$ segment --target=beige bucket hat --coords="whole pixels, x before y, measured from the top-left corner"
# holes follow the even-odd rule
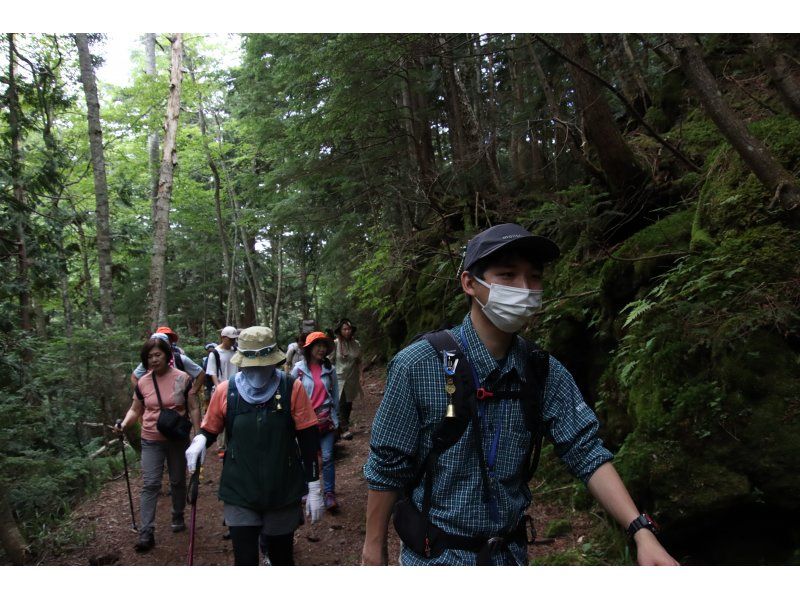
[[[268,366],[277,364],[285,360],[286,356],[277,346],[273,332],[270,328],[261,326],[255,326],[242,330],[238,337],[238,345],[236,354],[231,359],[231,363],[241,368],[246,367]]]

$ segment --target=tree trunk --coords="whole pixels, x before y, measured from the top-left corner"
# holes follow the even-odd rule
[[[8,501],[5,487],[0,482],[0,545],[11,562],[15,565],[25,565],[29,553],[28,548],[13,516],[11,506]]]
[[[602,94],[602,90],[593,78],[579,68],[570,63],[569,68],[575,88],[576,107],[584,120],[586,138],[596,152],[607,181],[611,189],[623,197],[628,197],[636,193],[647,181],[647,176],[637,163],[634,156],[616,125],[609,105]],[[571,60],[589,70],[593,70],[588,48],[583,34],[561,34],[564,50]]]
[[[113,326],[113,297],[111,241],[109,203],[102,135],[99,101],[92,61],[86,34],[78,33],[75,37],[79,58],[81,78],[86,99],[89,141],[94,178],[94,185],[96,201],[96,237],[98,258],[100,302],[102,320],[105,326]]]
[[[159,137],[157,131],[152,131],[148,136],[149,167],[151,182],[151,212],[152,220],[151,222],[155,220],[155,209],[158,193],[159,171],[160,166],[159,147]],[[145,54],[146,58],[145,73],[153,79],[155,79],[156,73],[156,55],[155,51],[156,43],[156,37],[155,33],[145,33]]]
[[[509,151],[509,158],[511,163],[513,176],[516,184],[521,186],[526,181],[527,175],[526,160],[523,159],[526,142],[525,137],[527,132],[524,120],[526,116],[523,85],[521,78],[521,68],[515,54],[510,54],[509,68],[513,98],[513,104],[512,121],[510,130]]]
[[[89,261],[89,251],[85,233],[82,225],[81,218],[71,198],[67,194],[67,200],[73,213],[73,223],[78,236],[81,255],[82,275],[83,280],[86,309],[79,310],[81,320],[81,324],[85,327],[87,324],[87,312],[96,312],[96,305],[93,286],[93,280],[90,272]]]
[[[216,216],[217,230],[219,235],[223,261],[226,272],[226,279],[230,280],[232,276],[232,264],[230,256],[229,241],[226,231],[226,225],[223,219],[221,204],[221,180],[218,168],[210,149],[210,143],[208,138],[207,123],[204,107],[202,94],[198,94],[198,116],[204,150],[208,166],[211,171],[213,180],[214,202]],[[188,59],[187,66],[193,83],[196,83],[196,79],[194,67],[192,61]]]
[[[640,63],[635,57],[626,33],[620,34],[623,50],[628,62],[629,67],[634,81],[638,89],[640,97],[642,98],[642,115],[651,104],[651,96],[644,77]]]
[[[307,254],[306,249],[308,242],[307,236],[301,233],[298,237],[298,260],[300,287],[301,308],[302,318],[307,320],[309,317],[308,288],[308,273]]]
[[[752,33],[751,37],[757,54],[767,70],[771,80],[783,101],[796,118],[800,118],[800,77],[791,70],[790,64],[786,57],[777,46],[773,35],[764,33]]]
[[[224,160],[220,160],[220,164],[225,180],[225,185],[231,204],[235,231],[236,231],[245,253],[247,268],[246,280],[250,289],[253,313],[252,318],[253,323],[258,317],[265,317],[266,312],[264,308],[265,302],[261,289],[252,255],[251,246],[240,220],[240,205]],[[219,132],[218,141],[222,144],[222,133],[221,124],[215,113],[216,122]]]
[[[427,192],[436,178],[436,169],[434,159],[430,123],[427,116],[429,111],[425,95],[418,90],[417,77],[426,73],[420,57],[413,56],[405,61],[406,69],[406,76],[402,83],[401,97],[404,107],[408,112],[408,118],[404,120],[405,129],[410,138],[411,157],[417,165],[422,188]]]
[[[631,104],[635,104],[639,109],[642,105],[636,101],[639,94],[636,84],[633,78],[631,65],[627,65],[623,59],[622,54],[623,50],[621,40],[622,35],[611,33],[604,33],[600,35],[600,40],[612,72],[620,90],[623,95]]]
[[[484,144],[484,149],[487,165],[491,174],[494,188],[502,194],[504,191],[504,187],[497,158],[497,150],[499,142],[499,136],[497,110],[498,102],[495,89],[496,85],[494,72],[495,68],[493,55],[490,51],[487,55],[488,67],[487,74],[489,93],[487,114],[488,126],[482,129],[490,128],[491,132],[488,144]],[[481,58],[479,55],[476,59],[479,74],[481,71],[480,64]],[[538,170],[541,171],[541,163]],[[480,78],[478,84],[480,87]]]
[[[447,42],[443,36],[439,36],[441,70],[443,74],[445,94],[445,106],[448,123],[448,132],[453,153],[454,167],[458,170],[462,169],[469,153],[465,136],[464,116],[462,112],[462,106],[457,97],[456,71],[451,53],[447,49]]]
[[[502,187],[501,178],[496,164],[489,155],[488,148],[481,140],[481,132],[475,112],[469,101],[468,93],[456,66],[447,40],[442,35],[438,39],[441,50],[440,54],[444,76],[446,104],[449,108],[450,125],[454,130],[454,141],[458,144],[456,148],[456,170],[466,175],[469,180],[475,181],[467,187],[470,196],[485,190],[484,177],[470,172],[482,161],[487,169],[495,191],[499,191]]]
[[[585,170],[593,176],[604,181],[602,174],[596,166],[592,164],[586,155],[575,141],[573,132],[568,126],[551,84],[543,69],[533,46],[530,34],[526,38],[526,45],[549,110],[551,118],[555,121],[555,134],[554,167],[557,173],[558,163],[563,161],[562,155],[567,147],[574,160],[582,164]],[[556,174],[556,183],[558,178]]]
[[[273,306],[271,327],[275,338],[277,339],[279,334],[279,318],[282,295],[283,271],[283,250],[282,248],[283,234],[282,226],[277,232],[273,239],[272,247],[273,251],[273,258],[276,263],[277,280],[276,285],[275,301]]]
[[[800,186],[796,178],[779,163],[764,144],[750,133],[741,119],[725,101],[713,75],[708,68],[703,58],[700,45],[691,34],[669,34],[670,41],[677,51],[682,68],[700,98],[710,117],[760,181],[774,195],[773,204],[777,202],[796,219],[800,216]]]
[[[172,54],[171,66],[170,91],[164,128],[165,132],[163,148],[163,155],[159,177],[158,196],[155,214],[153,237],[153,248],[148,289],[149,305],[148,323],[153,331],[159,326],[158,318],[161,305],[164,298],[162,294],[165,275],[167,236],[169,228],[169,216],[174,170],[177,163],[176,139],[180,109],[180,100],[182,77],[181,67],[183,53],[182,34],[177,33],[171,41]]]
[[[17,277],[19,304],[20,326],[22,330],[31,330],[31,309],[30,286],[28,271],[29,267],[27,254],[26,235],[27,214],[26,209],[26,194],[23,179],[23,165],[20,147],[22,134],[21,123],[21,109],[17,90],[16,75],[15,71],[16,63],[14,33],[8,33],[9,53],[8,78],[6,95],[8,103],[8,131],[11,141],[10,164],[10,171],[15,205],[15,214],[17,238]]]

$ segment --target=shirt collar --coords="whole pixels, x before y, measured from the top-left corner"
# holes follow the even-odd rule
[[[512,341],[506,361],[502,369],[498,368],[498,362],[490,353],[477,334],[471,320],[470,314],[467,312],[460,327],[456,327],[453,332],[458,340],[459,344],[463,344],[463,339],[466,339],[467,347],[462,347],[476,370],[479,379],[482,383],[494,370],[498,369],[495,380],[499,380],[503,376],[515,369],[521,381],[525,378],[525,344],[522,338],[515,334]],[[463,329],[464,334],[462,338],[459,328]]]

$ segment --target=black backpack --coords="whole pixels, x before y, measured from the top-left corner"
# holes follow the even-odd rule
[[[172,345],[172,349],[175,366],[178,369],[185,372],[185,367],[182,359],[182,355],[180,349],[176,345]]]
[[[476,389],[469,361],[451,332],[445,329],[424,334],[417,338],[428,341],[439,356],[446,350],[452,364],[458,359],[452,379],[455,389],[451,396],[452,408],[434,429],[431,450],[418,469],[413,480],[406,488],[408,494],[425,478],[425,492],[423,502],[423,513],[427,516],[431,498],[433,474],[439,456],[459,440],[471,421],[476,435],[476,447],[482,447],[478,417],[478,402],[487,396],[484,388]],[[519,395],[527,429],[531,434],[531,441],[521,466],[520,477],[526,484],[530,481],[538,465],[544,433],[541,411],[549,368],[549,354],[541,349],[536,344],[525,341],[527,353],[525,382],[521,390],[513,394]],[[483,448],[478,451],[484,493],[488,493],[490,489]]]

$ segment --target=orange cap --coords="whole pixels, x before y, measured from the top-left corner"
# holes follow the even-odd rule
[[[330,348],[334,342],[324,332],[316,331],[309,334],[306,338],[305,344],[302,347],[307,348],[316,341],[324,341]]]
[[[160,333],[165,334],[170,338],[171,342],[177,343],[179,337],[171,328],[164,326],[157,328],[156,333]]]

